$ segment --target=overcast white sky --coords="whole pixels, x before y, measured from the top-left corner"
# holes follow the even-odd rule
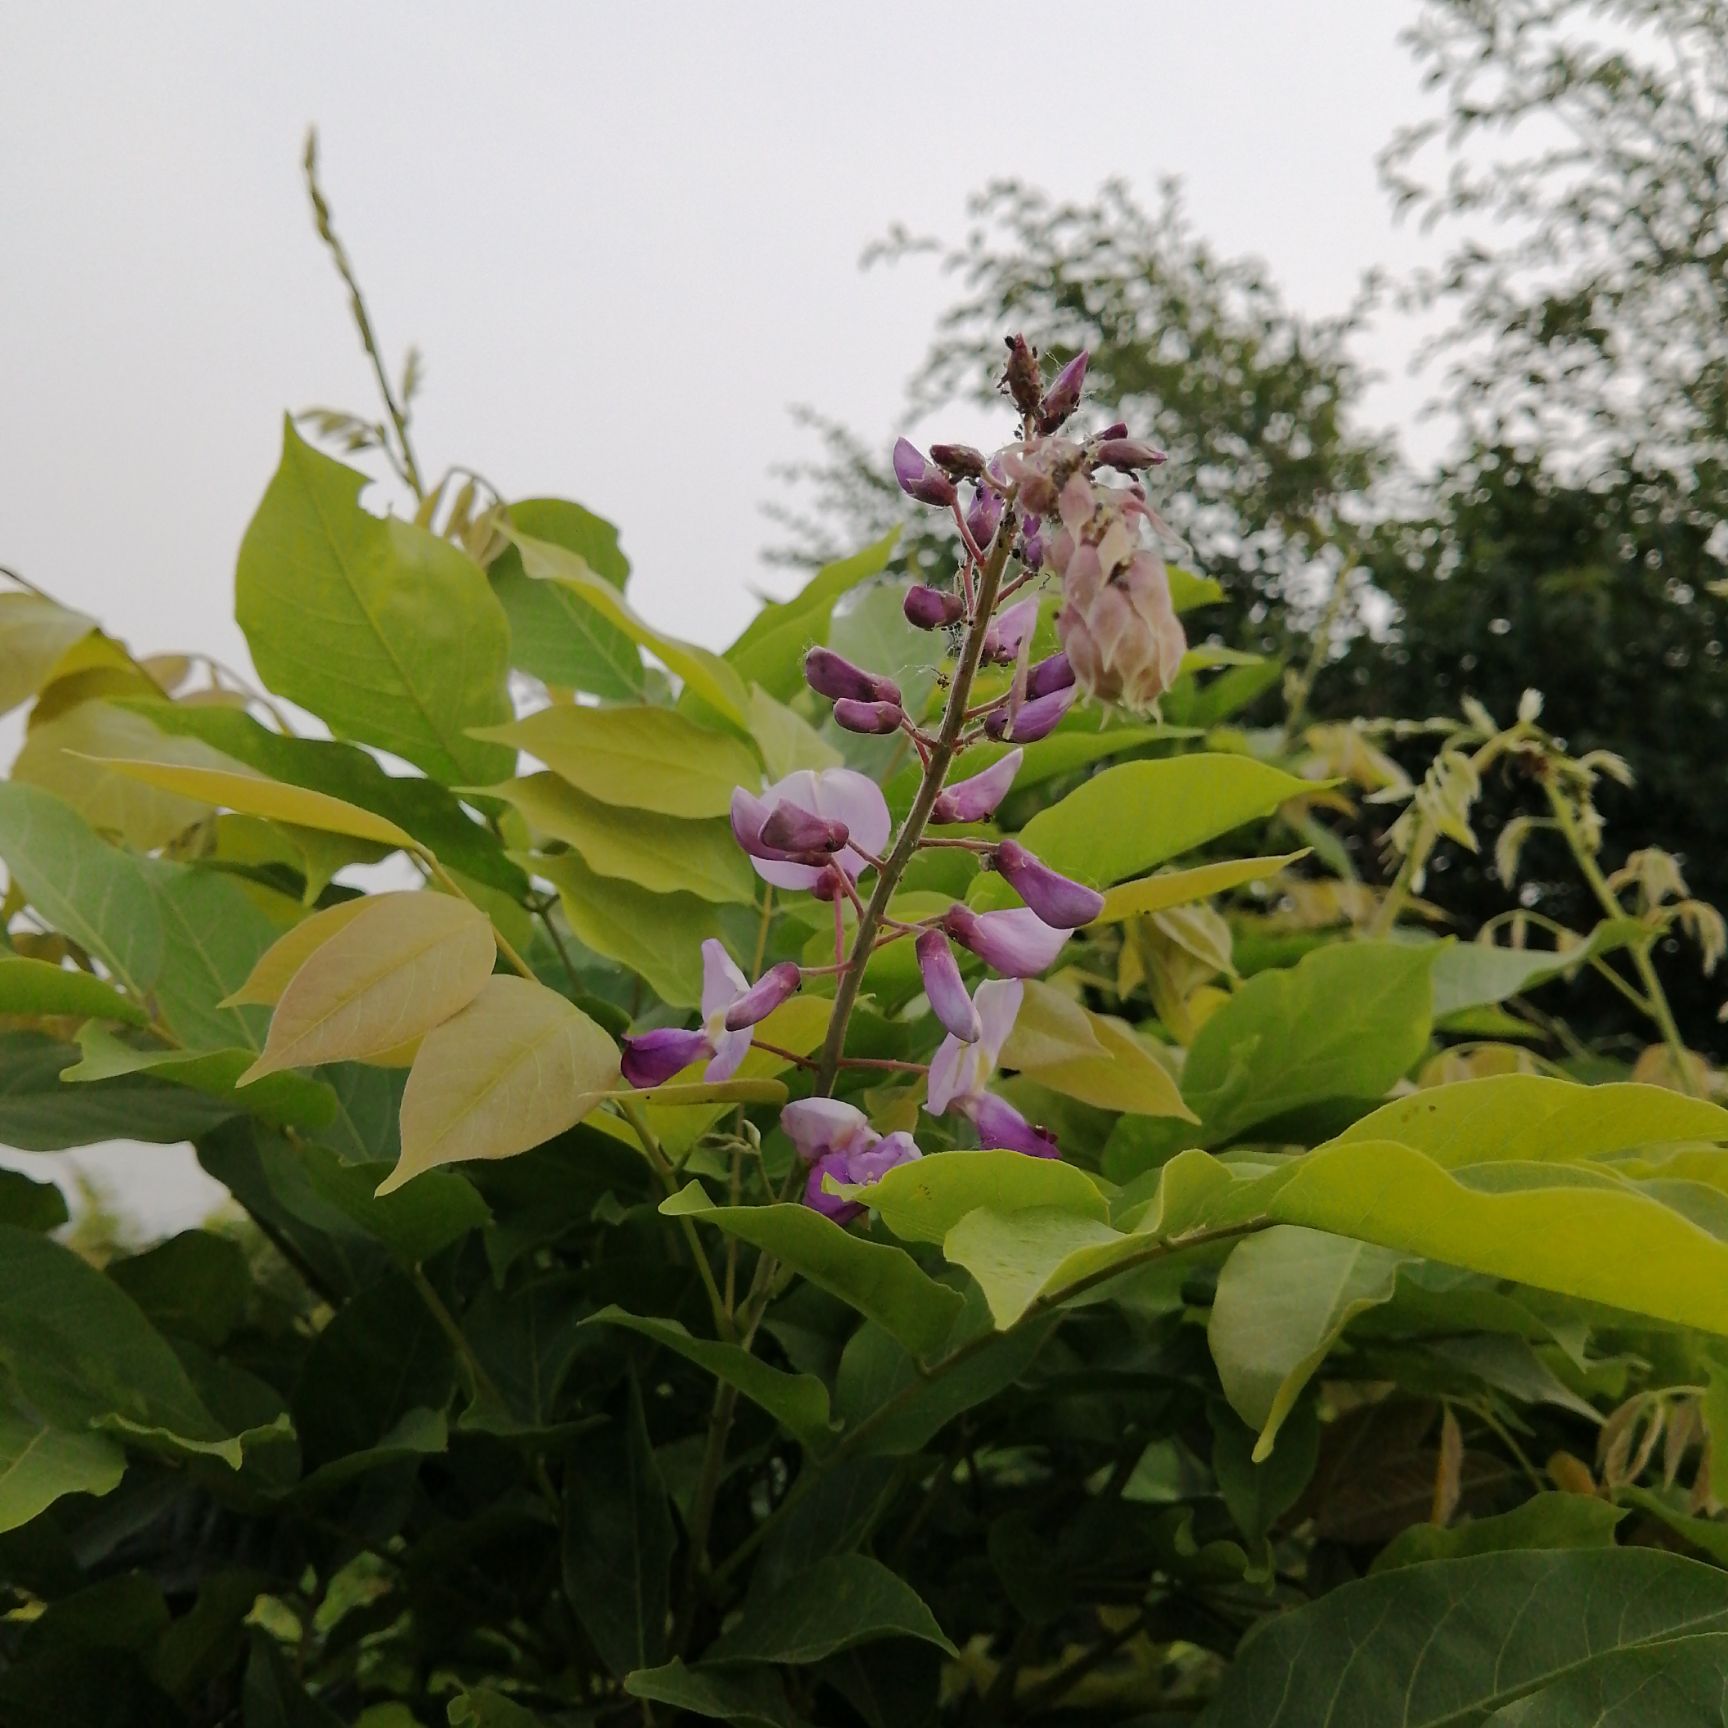
[[[1260,254],[1297,308],[1317,314],[1342,310],[1369,264],[1410,262],[1419,241],[1393,225],[1372,164],[1388,136],[1420,106],[1415,73],[1397,39],[1411,0],[1142,5],[814,3],[634,4],[150,0],[0,4],[0,559],[148,651],[194,646],[243,660],[230,609],[234,549],[278,456],[281,410],[326,402],[374,411],[370,383],[338,284],[312,232],[298,169],[304,127],[319,125],[325,185],[390,354],[418,342],[429,367],[416,439],[425,465],[472,464],[516,496],[550,492],[577,499],[621,524],[639,608],[686,635],[721,644],[750,614],[749,585],[790,586],[759,563],[770,464],[799,453],[787,406],[807,401],[890,443],[896,409],[950,288],[932,269],[857,270],[860,248],[897,220],[917,231],[957,231],[967,193],[1004,174],[1077,198],[1120,175],[1150,196],[1161,175],[1183,177],[1196,227],[1224,251]],[[1388,329],[1364,351],[1391,375],[1372,400],[1377,419],[1408,423],[1419,393],[1401,374],[1410,334]]]

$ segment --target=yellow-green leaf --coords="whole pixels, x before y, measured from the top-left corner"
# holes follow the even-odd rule
[[[758,785],[761,771],[748,747],[738,739],[703,726],[669,708],[646,706],[597,707],[558,703],[506,725],[484,729],[475,736],[512,745],[532,755],[581,793],[610,805],[689,819],[725,817],[734,787]]]
[[[226,1007],[252,1004],[274,1006],[295,974],[317,948],[353,919],[386,896],[357,897],[326,908],[297,923],[261,955],[245,983],[220,1004]]]
[[[442,1023],[475,998],[491,973],[496,951],[491,923],[466,902],[439,893],[383,895],[318,945],[282,991],[262,1055],[242,1079],[242,1084],[283,1068],[361,1058],[392,1049]]]
[[[30,958],[7,956],[0,958],[0,1014],[36,1016],[74,1016],[93,1017],[139,1025],[147,1024],[148,1016],[138,1004],[119,994],[111,984],[89,973]]]
[[[1307,856],[1307,848],[1287,854],[1223,861],[1184,870],[1166,872],[1122,883],[1106,891],[1104,908],[1093,923],[1112,923],[1204,899],[1238,886],[1274,875]]]
[[[573,847],[595,874],[618,879],[654,893],[686,892],[715,903],[752,904],[757,897],[758,880],[724,820],[694,821],[637,810],[625,810],[587,797],[553,773],[539,773],[487,789],[512,804],[538,833]]]
[[[0,595],[0,714],[6,713],[34,695],[49,681],[66,652],[96,628],[93,619],[34,593],[8,592]]]
[[[1027,1000],[1034,1010],[1023,1041],[1020,1024],[1026,1020],[1025,1008],[1004,1052],[1004,1062],[1042,1086],[1095,1107],[1126,1114],[1181,1118],[1193,1123],[1199,1120],[1184,1102],[1176,1081],[1123,1019],[1100,1015],[1063,999],[1050,987],[1033,985]],[[1051,998],[1063,1002],[1064,1022],[1059,1024],[1047,1016]],[[1064,1043],[1062,1033],[1082,1029],[1086,1040],[1073,1035]]]
[[[454,1019],[427,1035],[411,1070],[401,1108],[402,1153],[398,1165],[377,1191],[386,1194],[427,1169],[457,1161],[507,1158],[543,1143],[581,1120],[602,1093],[617,1086],[619,1053],[610,1036],[570,1001],[536,982],[512,976],[495,976]]]
[[[517,532],[509,536],[519,551],[526,574],[534,579],[554,581],[659,659],[692,692],[741,727],[747,724],[747,694],[738,673],[716,654],[656,630],[637,615],[617,590],[594,574],[584,560],[560,547]]]

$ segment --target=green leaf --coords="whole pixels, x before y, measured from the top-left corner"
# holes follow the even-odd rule
[[[554,855],[535,854],[522,861],[557,888],[566,918],[576,938],[588,948],[637,972],[664,1002],[674,1007],[695,1007],[701,988],[700,944],[706,937],[719,934],[719,908],[690,894],[656,895],[621,880],[597,875],[572,853]]]
[[[1132,762],[1105,769],[1027,823],[1018,838],[1052,869],[1102,887],[1140,874],[1277,807],[1289,799],[1321,788],[1245,756],[1202,753],[1159,760]]]
[[[1124,1020],[1094,1013],[1047,985],[1030,980],[1019,1016],[1003,1052],[1003,1065],[1017,1069],[1038,1085],[1097,1108],[1124,1113],[1198,1121],[1183,1100],[1176,1081]]]
[[[92,1017],[138,1025],[147,1024],[148,1014],[135,1002],[119,994],[109,983],[91,974],[36,959],[7,956],[0,957],[0,1015]]]
[[[659,659],[691,692],[741,728],[747,724],[747,694],[732,666],[707,650],[658,631],[641,619],[613,587],[595,575],[579,556],[548,542],[512,529],[510,536],[529,578],[550,582]]]
[[[758,880],[726,821],[691,821],[641,810],[626,810],[586,797],[552,773],[539,773],[487,789],[513,806],[539,834],[572,846],[594,873],[624,881],[652,893],[688,892],[706,901],[750,905],[757,899]]]
[[[5,714],[37,693],[49,679],[69,649],[97,629],[93,619],[34,593],[7,592],[0,595],[0,714]]]
[[[1627,1509],[1586,1494],[1541,1492],[1501,1515],[1469,1519],[1453,1525],[1416,1524],[1403,1531],[1375,1558],[1371,1571],[1380,1573],[1431,1561],[1518,1550],[1610,1549],[1615,1545],[1615,1529],[1627,1515]]]
[[[771,1254],[880,1325],[915,1354],[926,1358],[941,1349],[962,1306],[958,1293],[932,1280],[904,1250],[863,1239],[803,1205],[714,1206],[699,1185],[693,1182],[660,1206],[666,1215],[695,1217]]]
[[[656,1467],[637,1386],[631,1381],[625,1419],[579,1441],[568,1468],[561,1550],[565,1599],[609,1669],[619,1676],[664,1661],[668,1653],[672,1563],[676,1538],[666,1490]]]
[[[1636,919],[1611,919],[1596,926],[1587,940],[1561,952],[1512,948],[1481,942],[1445,942],[1433,970],[1436,1018],[1445,1017],[1467,1009],[1500,1002],[1563,975],[1575,973],[1589,959],[1641,941],[1649,931]]]
[[[906,1582],[880,1562],[862,1554],[831,1556],[747,1603],[741,1620],[722,1634],[704,1655],[712,1662],[753,1661],[796,1664],[816,1662],[843,1649],[892,1637],[909,1637],[933,1644],[952,1657],[958,1654],[919,1595]]]
[[[1183,1095],[1201,1117],[1201,1144],[1221,1144],[1280,1114],[1330,1099],[1370,1099],[1383,1094],[1419,1059],[1427,1045],[1431,1020],[1431,949],[1391,943],[1356,942],[1319,948],[1290,969],[1256,974],[1209,1018],[1196,1037],[1183,1070]]]
[[[133,1300],[154,1326],[211,1348],[217,1348],[244,1322],[252,1301],[253,1285],[244,1252],[234,1239],[204,1230],[187,1230],[137,1254],[108,1263],[106,1275]]]
[[[1728,1627],[1728,1577],[1712,1568],[1651,1550],[1498,1553],[1406,1567],[1344,1585],[1303,1608],[1266,1620],[1245,1644],[1201,1723],[1207,1728],[1311,1728],[1315,1724],[1400,1724],[1402,1728],[1460,1728],[1484,1723],[1504,1704],[1562,1681],[1612,1653],[1641,1650],[1668,1655],[1678,1638]],[[1598,1719],[1587,1713],[1545,1719],[1567,1726]]]
[[[490,922],[466,901],[437,893],[417,892],[377,896],[365,911],[334,930],[305,960],[283,991],[272,1018],[264,1050],[242,1083],[291,1067],[362,1058],[391,1051],[437,1027],[474,999],[491,976],[497,948]]]
[[[0,1223],[40,1233],[52,1231],[69,1222],[69,1212],[61,1189],[52,1182],[37,1181],[16,1170],[0,1169]]]
[[[347,1163],[327,1147],[310,1142],[297,1149],[298,1164],[310,1193],[363,1233],[380,1243],[404,1265],[417,1265],[490,1220],[488,1208],[470,1182],[456,1172],[433,1170],[422,1173],[410,1186],[380,1196],[377,1191],[389,1177],[392,1166],[375,1162]]]
[[[1299,1228],[1277,1227],[1237,1244],[1220,1274],[1208,1327],[1208,1339],[1223,1389],[1235,1412],[1259,1435],[1253,1454],[1256,1463],[1266,1458],[1298,1395],[1355,1316],[1392,1298],[1403,1257],[1383,1247]]]
[[[118,1486],[125,1469],[125,1455],[119,1446],[101,1434],[56,1428],[19,1410],[0,1406],[0,1532],[13,1530],[29,1522],[61,1496],[77,1492],[103,1496]]]
[[[1105,893],[1105,907],[1094,924],[1112,923],[1205,899],[1246,883],[1274,876],[1309,855],[1305,849],[1286,854],[1226,861],[1144,877],[1117,885]]]
[[[621,809],[689,819],[726,818],[734,788],[759,784],[761,770],[748,748],[736,738],[704,727],[672,709],[646,706],[596,707],[557,703],[504,726],[486,728],[479,736],[508,744],[536,757],[581,795]]]
[[[806,1449],[817,1455],[832,1446],[834,1435],[826,1386],[813,1375],[788,1373],[773,1367],[738,1346],[694,1337],[678,1321],[631,1314],[611,1305],[592,1315],[587,1324],[612,1325],[642,1334],[731,1385],[781,1423]]]
[[[1096,1182],[1078,1167],[1058,1160],[1036,1159],[1008,1150],[941,1152],[898,1167],[860,1194],[901,1240],[941,1243],[957,1222],[969,1212],[986,1206],[1004,1214],[1039,1207],[1101,1221],[1108,1219],[1108,1202]]]
[[[402,1153],[396,1168],[379,1189],[385,1196],[425,1170],[448,1163],[509,1157],[543,1143],[578,1122],[618,1080],[620,1053],[610,1037],[574,1004],[539,983],[514,976],[492,976],[460,1012],[425,1037],[411,1069],[401,1108]]]
[[[1728,1634],[1718,1633],[1679,1638],[1609,1654],[1496,1711],[1489,1720],[1494,1728],[1613,1728],[1707,1728],[1720,1719],[1728,1686]]]
[[[512,664],[554,688],[586,692],[602,698],[627,700],[642,693],[646,680],[640,654],[629,637],[559,585],[536,581],[523,571],[521,554],[508,544],[488,569],[493,586],[509,620]],[[549,498],[518,501],[509,506],[510,522],[521,531],[572,553],[596,577],[622,592],[630,572],[615,526],[574,503]]]
[[[509,774],[509,751],[469,738],[469,729],[499,723],[511,715],[507,684],[510,627],[481,569],[457,547],[415,524],[372,516],[358,503],[367,478],[312,449],[287,421],[281,463],[242,541],[236,577],[236,616],[266,686],[324,719],[338,735],[389,750],[448,783],[487,783]]]
[[[749,727],[760,753],[768,777],[772,782],[799,770],[819,771],[842,765],[844,757],[792,708],[772,697],[757,684],[750,690]]]
[[[799,1728],[799,1724],[786,1702],[783,1687],[772,1671],[758,1668],[723,1666],[688,1666],[677,1658],[662,1666],[627,1674],[624,1688],[630,1695],[655,1703],[663,1703],[688,1714],[727,1721],[742,1728]]]
[[[1124,1237],[1099,1218],[1054,1207],[1032,1207],[1007,1213],[983,1204],[964,1214],[947,1233],[942,1246],[946,1259],[967,1269],[982,1290],[998,1329],[1016,1325],[1071,1258],[1096,1250],[1109,1251],[1124,1246]]]
[[[792,600],[764,605],[724,655],[746,682],[754,681],[783,702],[803,686],[802,660],[809,647],[827,643],[834,606],[850,589],[882,572],[887,566],[899,536],[898,528],[849,557],[824,566]]]

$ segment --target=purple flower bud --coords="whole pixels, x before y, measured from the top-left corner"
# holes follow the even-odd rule
[[[703,1031],[665,1028],[622,1038],[621,1073],[630,1086],[640,1089],[660,1085],[692,1062],[714,1055],[714,1045]]]
[[[724,1025],[728,1031],[739,1031],[756,1025],[781,1005],[801,988],[802,974],[797,963],[786,961],[774,965],[752,986],[734,1001],[725,1014]]]
[[[1003,512],[1004,500],[998,492],[986,486],[974,487],[973,496],[965,517],[966,526],[975,545],[981,548],[986,547],[994,537]]]
[[[915,945],[923,983],[933,1011],[945,1030],[964,1043],[976,1042],[981,1033],[981,1025],[970,995],[967,991],[949,942],[939,929],[927,929],[920,934]]]
[[[831,864],[821,870],[816,879],[810,886],[810,891],[816,899],[829,904],[842,893],[845,875],[837,866]]]
[[[960,444],[933,444],[930,452],[931,460],[955,481],[981,478],[985,472],[985,459],[982,453],[973,447]]]
[[[834,853],[844,847],[849,839],[849,832],[844,822],[818,815],[788,802],[782,802],[769,814],[759,830],[760,842],[772,850],[784,854]]]
[[[1076,681],[1074,672],[1065,652],[1059,652],[1035,664],[1029,669],[1026,693],[1029,699],[1036,700],[1072,686]]]
[[[1096,919],[1104,907],[1104,896],[1054,871],[1016,841],[1009,839],[1000,842],[993,856],[993,865],[1044,923],[1059,928],[1078,928]]]
[[[817,646],[809,650],[804,661],[804,676],[812,689],[831,700],[845,698],[858,701],[899,703],[901,696],[900,688],[893,680],[863,670],[829,648]]]
[[[1004,338],[1009,356],[1000,384],[1023,415],[1035,415],[1038,411],[1042,387],[1041,375],[1036,352],[1026,342],[1023,336],[1017,333]]]
[[[958,498],[954,482],[905,438],[900,438],[894,447],[893,464],[897,480],[902,490],[917,501],[944,508],[951,506]]]
[[[1011,721],[1007,707],[995,710],[985,716],[984,727],[988,736],[1020,744],[1035,742],[1049,735],[1061,721],[1078,696],[1077,687],[1072,685],[1025,703]]]
[[[1078,406],[1089,359],[1089,351],[1083,350],[1060,371],[1038,406],[1038,427],[1045,435],[1054,432],[1070,417]]]
[[[1039,601],[1035,596],[1010,607],[994,620],[987,631],[981,655],[985,662],[1005,664],[1015,660],[1022,644],[1035,627],[1039,608]]]
[[[1042,520],[1033,516],[1028,521],[1019,546],[1019,557],[1027,570],[1036,571],[1042,568],[1046,552]]]
[[[1096,443],[1094,454],[1097,464],[1128,472],[1163,464],[1167,459],[1165,452],[1147,442],[1120,437],[1107,437]]]
[[[1127,424],[1121,421],[1110,424],[1095,435],[1097,440],[1106,440],[1122,438],[1126,438],[1129,430]]]
[[[946,592],[921,584],[909,588],[903,603],[903,612],[909,622],[919,629],[931,630],[956,624],[964,614],[964,599],[957,592]]]
[[[898,731],[904,717],[903,711],[897,702],[842,699],[835,701],[833,714],[836,723],[846,730],[867,735],[884,735]]]
[[[992,815],[1008,792],[1023,761],[1023,751],[1016,749],[1005,755],[981,773],[947,787],[938,796],[931,810],[930,822],[937,825],[985,821]]]
[[[1068,931],[1047,926],[1030,908],[1016,908],[977,914],[957,902],[944,917],[942,926],[950,936],[983,959],[991,969],[1007,977],[1034,977],[1052,964],[1068,938]]]
[[[977,1128],[981,1148],[1007,1149],[1042,1158],[1059,1158],[1061,1154],[1056,1138],[1045,1128],[1033,1125],[1017,1110],[1005,1101],[989,1093],[983,1093],[970,1100],[964,1109]]]

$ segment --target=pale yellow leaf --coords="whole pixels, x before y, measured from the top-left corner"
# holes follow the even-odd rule
[[[253,1004],[275,1006],[288,984],[312,953],[347,923],[386,896],[358,897],[330,906],[297,923],[260,956],[247,980],[218,1006],[229,1007]]]
[[[428,1169],[455,1162],[509,1157],[543,1143],[578,1122],[602,1093],[618,1087],[619,1052],[610,1037],[574,1004],[538,983],[511,976],[494,976],[459,1014],[427,1036],[409,1075],[401,1109],[402,1154],[396,1168],[377,1190],[382,1196]]]
[[[466,902],[441,894],[417,892],[379,896],[314,949],[284,989],[270,1027],[264,1052],[242,1078],[242,1084],[281,1069],[330,1061],[361,1059],[391,1050],[443,1023],[474,999],[490,976],[496,952],[491,922]]]

